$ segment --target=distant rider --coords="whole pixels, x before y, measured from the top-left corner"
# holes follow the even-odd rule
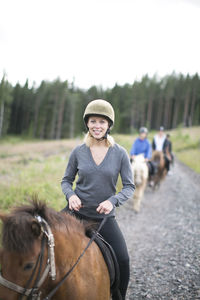
[[[149,170],[149,176],[153,175],[154,173],[154,166],[152,162],[150,160],[152,156],[152,151],[151,144],[147,138],[148,134],[148,129],[145,127],[141,127],[139,131],[139,137],[135,140],[133,144],[130,152],[131,158],[131,160],[134,160],[135,156],[139,154],[143,154]]]
[[[141,154],[143,154],[146,162],[150,160],[152,155],[152,150],[151,145],[147,138],[148,133],[148,129],[145,127],[141,127],[139,130],[139,136],[134,142],[131,149],[130,154],[133,161],[135,157],[135,156]]]
[[[141,127],[139,130],[139,137],[135,140],[133,144],[130,152],[131,158],[131,160],[134,160],[135,156],[141,154],[143,154],[148,166],[149,171],[149,175],[153,175],[154,171],[154,168],[150,160],[152,156],[152,148],[150,143],[148,139],[147,140],[148,133],[148,129],[145,127]]]
[[[166,134],[166,138],[168,142],[167,148],[166,151],[169,157],[170,163],[171,164],[173,165],[174,163],[174,155],[172,151],[172,143],[170,139],[170,134]],[[168,173],[169,175],[173,173],[169,170]],[[169,167],[170,169],[170,164]]]
[[[153,150],[163,152],[166,164],[167,171],[169,171],[170,167],[170,162],[172,159],[171,155],[170,154],[170,149],[171,141],[170,143],[165,133],[164,132],[164,128],[165,127],[161,126],[158,132],[154,137],[153,139],[152,146]]]

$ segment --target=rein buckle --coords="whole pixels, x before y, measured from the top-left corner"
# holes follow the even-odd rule
[[[40,300],[41,298],[41,296],[42,292],[37,290],[39,289],[38,288],[34,288],[36,289],[33,289],[32,295],[31,298],[32,296],[31,300]]]

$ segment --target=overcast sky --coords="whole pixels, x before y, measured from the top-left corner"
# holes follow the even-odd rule
[[[27,77],[31,84],[35,81],[37,85],[43,80],[55,80],[58,76],[62,80],[75,80],[75,85],[83,88],[87,88],[93,85],[101,85],[105,87],[111,87],[115,84],[133,83],[135,79],[139,79],[145,74],[163,76],[173,72],[187,74],[200,73],[200,0],[70,0],[0,0],[1,15],[0,20],[0,76],[5,71],[10,82],[14,84],[19,81],[23,85]]]

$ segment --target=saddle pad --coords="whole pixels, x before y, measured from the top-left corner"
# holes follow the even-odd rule
[[[109,273],[110,277],[111,292],[113,293],[114,291],[118,289],[120,280],[120,274],[119,267],[116,256],[113,249],[110,244],[106,242],[102,236],[98,233],[95,238],[94,240],[98,246],[101,251],[108,268]],[[90,230],[87,232],[87,236],[91,238],[95,232],[94,230]]]

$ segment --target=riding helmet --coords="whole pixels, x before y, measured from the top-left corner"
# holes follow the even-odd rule
[[[145,127],[141,127],[139,130],[140,135],[141,133],[145,133],[148,134],[148,129]]]
[[[88,118],[93,115],[102,116],[109,120],[109,127],[111,127],[114,125],[114,121],[115,117],[114,110],[111,104],[107,101],[101,99],[97,99],[90,102],[89,103],[86,108],[83,117],[84,121],[87,127]]]

